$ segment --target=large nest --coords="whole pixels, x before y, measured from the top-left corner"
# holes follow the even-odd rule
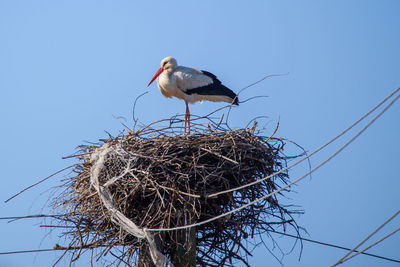
[[[223,214],[264,196],[278,189],[288,182],[288,174],[284,172],[249,187],[213,196],[213,194],[257,181],[278,171],[286,166],[286,157],[280,153],[285,143],[281,139],[258,136],[254,133],[254,129],[230,130],[219,131],[205,127],[193,134],[185,136],[172,134],[165,129],[149,129],[104,140],[98,145],[82,146],[76,156],[81,161],[74,170],[75,174],[65,180],[63,193],[58,196],[55,202],[55,207],[63,210],[63,216],[57,217],[60,223],[72,230],[64,233],[68,244],[66,248],[72,249],[72,261],[78,258],[82,251],[96,249],[99,256],[110,253],[116,257],[116,261],[131,266],[140,265],[137,261],[137,257],[146,258],[147,242],[128,233],[111,219],[110,212],[105,206],[91,182],[93,171],[93,154],[106,146],[111,149],[104,160],[98,180],[101,185],[107,187],[115,207],[140,228],[156,229],[169,228],[202,222]],[[234,213],[187,230],[160,231],[151,231],[156,241],[158,250],[174,262],[180,246],[196,252],[196,265],[201,266],[234,266],[237,261],[247,264],[247,258],[254,246],[250,241],[256,236],[290,225],[297,231],[297,226],[292,217],[293,212],[280,202],[285,191],[282,191]],[[187,233],[191,233],[194,242],[190,243]],[[182,231],[186,232],[185,239],[181,236]]]

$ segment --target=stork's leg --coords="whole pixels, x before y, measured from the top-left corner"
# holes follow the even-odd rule
[[[188,111],[187,116],[187,121],[188,133],[189,135],[191,130],[190,127],[190,111],[187,103],[187,113]]]
[[[184,122],[184,134],[186,134],[187,122],[187,114],[188,106],[186,101],[185,100],[186,109],[185,107]]]
[[[186,106],[184,118],[185,119],[185,123],[184,126],[185,124],[184,131],[186,135],[186,130],[188,127],[188,134],[190,134],[190,113],[188,105],[188,103],[189,102],[185,101],[185,106]]]

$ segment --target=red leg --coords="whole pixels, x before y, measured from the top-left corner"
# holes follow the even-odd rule
[[[185,118],[185,124],[184,124],[185,126],[184,131],[186,135],[186,130],[188,127],[188,134],[190,134],[190,113],[188,105],[188,103],[189,102],[185,101],[185,107],[186,105],[184,120]]]
[[[187,107],[187,120],[188,134],[190,134],[190,114],[189,107]]]
[[[184,122],[184,134],[186,134],[187,120],[187,104],[185,100],[186,109],[185,107]]]
[[[186,134],[186,111],[185,109],[184,122],[184,134]]]

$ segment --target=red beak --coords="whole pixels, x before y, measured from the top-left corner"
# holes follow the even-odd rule
[[[160,67],[155,74],[151,80],[148,84],[147,86],[148,86],[162,73],[164,69],[161,67]]]

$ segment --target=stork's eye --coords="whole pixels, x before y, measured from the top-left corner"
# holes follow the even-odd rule
[[[164,62],[163,65],[163,67],[168,63],[166,62]]]

